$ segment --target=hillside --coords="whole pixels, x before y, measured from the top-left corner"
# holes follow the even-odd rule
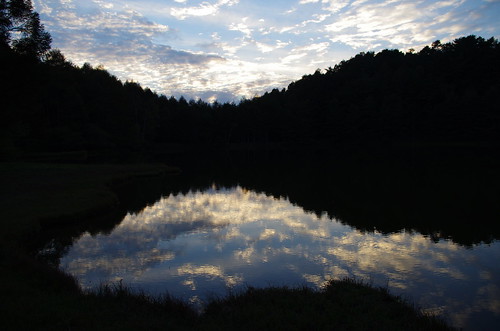
[[[500,86],[500,47],[497,40],[468,36],[443,44],[437,41],[417,52],[404,53],[398,50],[384,50],[378,53],[363,52],[332,67],[305,76],[281,90],[276,89],[259,97],[242,101],[236,105],[170,98],[157,94],[135,82],[122,82],[101,67],[92,67],[89,63],[79,67],[67,61],[59,51],[51,50],[36,58],[5,46],[0,52],[0,78],[7,83],[2,89],[2,121],[0,129],[0,159],[20,158],[27,153],[84,151],[88,152],[113,151],[120,154],[137,153],[153,149],[166,149],[174,145],[211,145],[217,148],[233,144],[260,146],[271,144],[288,149],[299,147],[328,149],[343,145],[405,145],[409,144],[496,145],[500,142],[500,107],[496,99]]]

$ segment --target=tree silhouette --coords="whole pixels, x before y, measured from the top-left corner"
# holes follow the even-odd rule
[[[384,50],[380,52],[363,52],[332,67],[306,75],[281,90],[275,89],[259,97],[242,100],[239,104],[197,101],[159,95],[135,82],[123,83],[100,66],[94,67],[87,63],[80,68],[69,62],[59,50],[42,51],[49,45],[41,43],[39,47],[20,40],[11,41],[6,52],[0,52],[0,80],[8,81],[1,90],[3,120],[0,124],[0,152],[65,151],[83,150],[100,152],[113,150],[124,154],[150,151],[170,153],[169,149],[182,151],[186,145],[214,149],[264,149],[271,148],[320,150],[357,146],[361,147],[403,145],[484,144],[494,146],[500,144],[500,106],[496,101],[500,85],[500,48],[497,40],[468,36],[446,43],[435,42],[419,51],[404,53],[398,50]],[[14,23],[3,25],[5,31],[13,31]],[[15,2],[0,1],[3,9]],[[18,12],[25,13],[21,7],[27,2],[20,1]],[[28,53],[38,53],[36,62]],[[9,11],[3,10],[1,17],[6,18]]]
[[[44,26],[40,21],[39,14],[33,11],[33,7],[30,0],[0,0],[0,47],[5,48],[10,47],[16,52],[20,54],[39,58],[48,51],[50,50],[52,40],[50,34],[44,30]]]

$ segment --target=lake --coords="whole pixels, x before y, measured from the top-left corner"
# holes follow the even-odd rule
[[[392,293],[408,298],[424,311],[442,316],[453,325],[468,330],[494,330],[500,325],[500,248],[498,225],[500,215],[498,207],[500,182],[496,160],[473,153],[432,154],[412,153],[381,155],[377,153],[347,156],[315,154],[299,155],[220,155],[214,158],[175,160],[184,170],[181,175],[146,179],[123,186],[120,192],[126,211],[106,230],[80,231],[64,249],[59,261],[59,267],[77,277],[83,288],[92,288],[104,283],[122,282],[132,288],[154,295],[167,292],[201,307],[207,300],[252,286],[307,286],[319,288],[330,278],[356,277],[378,286],[388,287]]]

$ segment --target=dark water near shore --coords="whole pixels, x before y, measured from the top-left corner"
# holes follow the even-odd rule
[[[81,231],[72,244],[64,246],[60,267],[76,276],[84,287],[119,281],[152,294],[166,292],[200,305],[212,296],[223,296],[230,290],[237,290],[249,285],[261,287],[275,285],[320,287],[329,278],[359,277],[381,286],[388,286],[392,292],[409,298],[424,310],[445,317],[452,325],[469,329],[494,330],[500,325],[500,207],[500,176],[497,171],[499,163],[490,152],[464,151],[450,153],[434,153],[370,153],[343,155],[306,154],[288,155],[224,154],[210,157],[170,159],[167,163],[180,165],[184,171],[181,175],[139,180],[119,190],[127,212],[104,230]]]

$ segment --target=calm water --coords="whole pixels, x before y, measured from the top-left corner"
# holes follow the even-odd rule
[[[112,231],[83,233],[74,241],[60,261],[60,267],[78,277],[83,287],[90,288],[100,284],[119,281],[152,294],[167,292],[200,305],[213,296],[224,296],[230,289],[237,290],[249,285],[258,287],[286,285],[320,287],[330,278],[358,277],[371,281],[376,285],[387,286],[395,293],[411,298],[421,309],[443,316],[455,326],[471,329],[493,330],[500,325],[500,243],[495,236],[484,236],[484,231],[471,231],[470,237],[447,228],[447,221],[433,227],[436,218],[455,217],[454,222],[462,224],[467,221],[458,218],[476,214],[477,219],[469,219],[468,228],[480,225],[490,214],[482,196],[492,192],[480,189],[474,193],[475,198],[454,193],[451,200],[459,203],[464,199],[475,209],[483,207],[481,212],[474,212],[443,197],[443,191],[428,185],[422,188],[422,178],[430,178],[426,172],[394,169],[379,183],[386,170],[375,174],[371,165],[337,175],[346,167],[340,166],[323,168],[321,173],[311,172],[301,164],[292,174],[268,167],[267,174],[251,165],[245,175],[212,170],[197,180],[189,173],[167,181],[171,186],[161,187],[162,196],[142,209],[130,210]],[[462,170],[456,170],[448,180],[433,166],[437,173],[430,181],[438,180],[447,185],[461,179],[454,189],[473,190],[480,178],[463,178]],[[355,202],[345,202],[341,197],[352,197],[360,188]],[[407,224],[420,217],[428,217],[411,227]],[[398,188],[412,185],[411,190],[402,191]],[[258,182],[274,184],[266,189]],[[370,227],[370,211],[374,223]],[[425,190],[427,198],[419,197]],[[448,210],[450,203],[455,211]]]

